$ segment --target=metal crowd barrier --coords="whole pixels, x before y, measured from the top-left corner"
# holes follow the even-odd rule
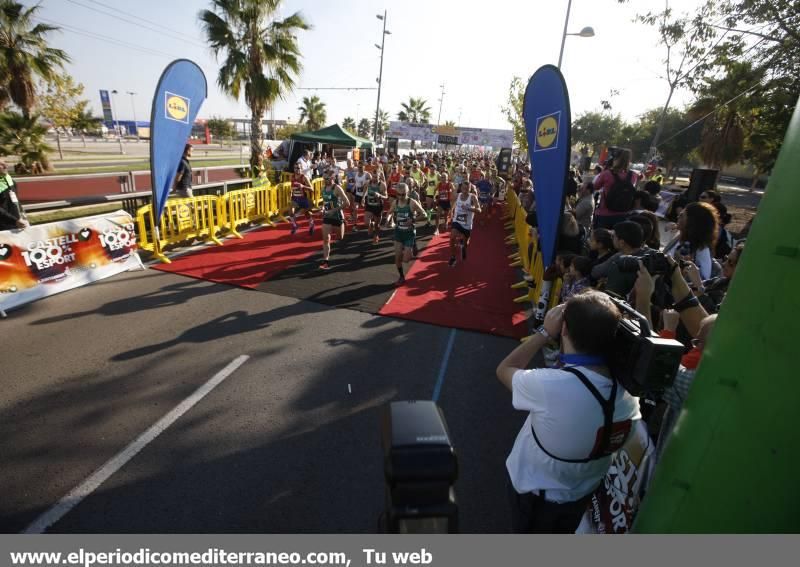
[[[153,212],[150,204],[140,207],[135,213],[139,234],[139,248],[152,252],[161,262],[169,263],[169,259],[162,252],[166,247],[198,240],[209,240],[221,246],[220,236],[232,236],[243,238],[238,229],[243,225],[259,222],[267,226],[273,226],[273,217],[284,222],[291,205],[291,183],[283,182],[273,186],[265,179],[253,180],[253,187],[226,192],[222,195],[207,195],[168,200],[158,226],[153,222]],[[312,180],[312,202],[316,205],[321,204],[322,178]]]

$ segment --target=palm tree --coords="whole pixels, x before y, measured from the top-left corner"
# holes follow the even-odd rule
[[[39,167],[45,170],[51,169],[48,153],[51,149],[44,140],[48,129],[41,121],[38,115],[26,115],[11,111],[0,114],[0,155],[16,155],[24,173],[36,173]]]
[[[90,110],[87,109],[88,101],[81,101],[78,106],[76,113],[72,121],[71,127],[79,132],[83,143],[83,147],[86,147],[85,136],[86,132],[97,130],[102,122],[102,118],[93,116]]]
[[[455,122],[451,120],[447,120],[444,124],[444,126],[454,128],[456,127],[456,123]]]
[[[746,135],[751,128],[752,117],[763,89],[752,90],[752,85],[757,85],[763,77],[762,72],[753,69],[752,64],[748,62],[729,62],[726,76],[716,79],[707,79],[698,91],[698,98],[689,110],[690,115],[699,117],[712,113],[705,121],[701,137],[700,152],[701,157],[706,164],[714,168],[718,168],[740,162],[744,156]],[[751,87],[749,96],[737,98],[737,95]]]
[[[354,133],[357,131],[356,121],[351,117],[345,117],[342,123],[342,128],[351,132]]]
[[[45,37],[49,32],[59,30],[56,26],[33,22],[40,7],[38,4],[28,8],[13,0],[0,0],[0,72],[2,72],[0,90],[0,108],[11,99],[21,110],[24,116],[29,117],[35,105],[36,93],[34,82],[34,75],[48,81],[54,79],[57,73],[70,59],[63,50],[48,47]]]
[[[388,112],[384,111],[380,111],[378,126],[377,131],[377,140],[382,140],[385,133],[389,126],[389,116]],[[370,126],[371,131],[375,132],[375,121],[373,120]]]
[[[362,137],[368,137],[371,130],[371,125],[369,119],[363,118],[358,122],[357,134]]]
[[[320,100],[318,96],[303,97],[302,104],[298,109],[300,112],[300,123],[305,123],[309,130],[319,130],[326,122],[327,116],[326,114],[325,103]]]
[[[222,90],[237,100],[242,94],[251,112],[251,123],[250,134],[251,152],[250,165],[255,169],[261,170],[263,158],[261,147],[262,120],[267,108],[294,88],[296,77],[301,71],[300,54],[296,34],[298,30],[307,30],[312,28],[298,11],[283,20],[273,19],[282,0],[212,0],[212,9],[200,11],[199,17],[211,48],[217,57],[222,53],[225,59],[220,68],[217,83]]]
[[[427,123],[430,119],[430,115],[431,109],[426,106],[427,102],[426,99],[410,97],[408,103],[401,103],[403,110],[398,113],[398,119],[404,122],[421,123]]]

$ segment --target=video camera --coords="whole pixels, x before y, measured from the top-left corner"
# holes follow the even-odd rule
[[[608,295],[623,314],[617,329],[612,352],[609,358],[609,368],[612,375],[631,395],[640,396],[662,392],[672,384],[677,373],[684,350],[683,344],[675,340],[661,338],[652,332],[648,320],[622,299]]]
[[[638,262],[641,261],[644,267],[653,277],[660,276],[669,276],[672,272],[672,265],[664,253],[655,251],[641,256],[621,256],[615,261],[620,271],[626,273],[634,273],[638,272],[639,268]]]

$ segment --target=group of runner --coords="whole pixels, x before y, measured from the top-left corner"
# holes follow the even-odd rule
[[[495,204],[504,191],[505,181],[498,175],[493,159],[449,154],[434,154],[408,158],[371,158],[368,162],[347,160],[347,168],[342,169],[331,159],[324,171],[324,187],[322,191],[322,226],[323,256],[319,269],[329,270],[332,235],[344,238],[348,222],[354,232],[359,231],[359,208],[364,210],[363,225],[375,244],[379,243],[382,227],[392,229],[395,246],[395,265],[399,273],[398,286],[405,282],[404,265],[417,255],[416,223],[423,220],[428,227],[435,218],[434,236],[450,229],[450,267],[455,266],[458,255],[463,262],[467,257],[467,249],[477,214],[480,224],[485,223],[485,217],[494,214]],[[301,213],[309,217],[309,231],[313,235],[314,227],[311,181],[303,170],[304,164],[297,163],[292,179],[292,208],[291,212],[292,234],[297,232],[296,214]]]

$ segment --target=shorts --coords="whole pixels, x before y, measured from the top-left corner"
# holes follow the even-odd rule
[[[309,202],[307,197],[292,197],[292,202],[296,204],[298,208],[308,210],[312,208]]]
[[[365,211],[379,217],[382,215],[383,211],[383,206],[379,204],[380,205],[366,205],[365,207]]]
[[[492,197],[489,193],[489,195],[484,194],[480,194],[479,197],[479,202],[482,204],[490,204],[492,201]]]
[[[437,206],[443,210],[448,212],[451,208],[451,202],[449,201],[437,201]]]
[[[414,230],[395,230],[394,237],[394,241],[401,243],[404,247],[409,248],[414,247],[416,235]]]
[[[363,198],[365,194],[364,192],[358,193],[359,192],[354,192],[355,200],[356,204],[360,203],[361,199]]]
[[[465,228],[460,224],[459,223],[455,221],[451,223],[452,227],[452,229],[457,231],[461,233],[467,239],[469,239],[471,235],[471,230],[469,230]]]
[[[343,222],[343,219],[334,217],[323,217],[323,224],[325,224],[333,226],[338,227],[342,226]]]

